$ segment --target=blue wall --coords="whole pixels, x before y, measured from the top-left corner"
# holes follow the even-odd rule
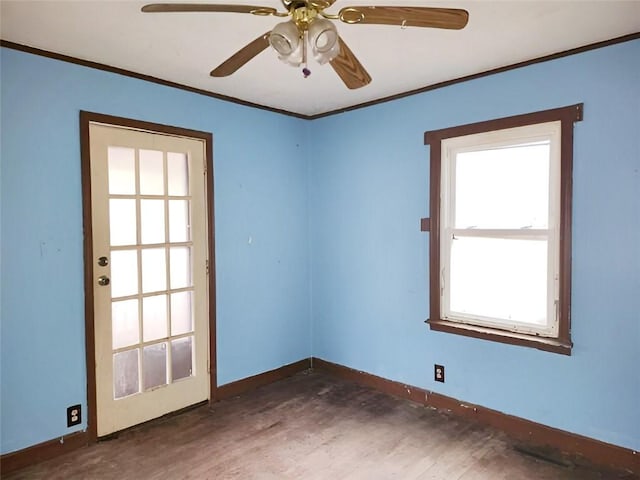
[[[316,137],[332,141],[313,144],[310,181],[313,305],[313,354],[320,358],[614,444],[640,450],[640,170],[640,40],[491,76],[316,121],[312,125]],[[575,346],[571,357],[432,331],[421,321],[428,319],[428,234],[419,232],[419,218],[428,216],[429,153],[422,143],[424,131],[574,104],[584,102],[584,120],[575,125],[573,248],[572,336]],[[447,383],[433,383],[433,363],[446,365]]]
[[[218,349],[218,384],[224,384],[313,355],[317,357],[625,447],[640,450],[640,374],[640,131],[640,40],[468,82],[368,108],[309,122],[219,101],[186,92],[1,48],[2,139],[0,164],[1,212],[1,453],[7,453],[69,433],[64,414],[68,405],[86,402],[84,336],[82,232],[78,115],[80,109],[212,132],[214,136]],[[578,103],[584,102],[585,120],[576,124],[574,179],[573,322],[574,351],[571,357],[429,331],[423,322],[428,316],[428,234],[419,232],[419,218],[428,216],[428,149],[421,142],[427,130]],[[432,383],[433,363],[447,365],[447,384]]]
[[[1,155],[2,300],[1,311],[1,450],[2,454],[55,438],[77,429],[66,429],[66,407],[80,403],[86,408],[81,180],[79,146],[79,110],[86,110],[212,132],[214,136],[218,368],[218,384],[223,384],[306,358],[310,351],[310,315],[307,183],[308,166],[305,157],[305,124],[297,119],[224,102],[170,88],[2,48],[1,53],[2,136]]]

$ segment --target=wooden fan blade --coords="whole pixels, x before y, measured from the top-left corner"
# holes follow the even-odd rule
[[[349,89],[355,89],[363,87],[371,82],[371,77],[342,39],[343,38],[339,38],[340,52],[337,57],[330,61],[332,67]]]
[[[266,16],[274,14],[278,12],[275,8],[258,6],[246,5],[203,4],[201,3],[192,4],[186,3],[157,3],[155,4],[149,4],[142,7],[141,11],[147,13],[193,12],[220,12],[243,13],[249,13]]]
[[[267,32],[254,40],[241,49],[209,73],[214,77],[224,77],[232,74],[268,47],[269,45],[268,37],[270,32]]]
[[[452,29],[461,29],[465,27],[468,21],[468,14],[466,10],[458,9],[423,7],[365,6],[347,7],[340,10],[339,17],[343,22],[350,24],[371,24],[394,25],[412,27],[422,27]]]

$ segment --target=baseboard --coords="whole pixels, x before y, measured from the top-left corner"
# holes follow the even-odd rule
[[[0,473],[5,474],[12,472],[43,461],[51,459],[66,453],[88,445],[89,441],[88,433],[84,431],[80,431],[52,440],[48,441],[14,452],[0,456]]]
[[[66,436],[45,442],[14,452],[0,456],[0,472],[5,474],[51,459],[89,444],[89,434],[83,431],[70,434]],[[218,387],[214,401],[236,396],[261,386],[269,384],[310,368],[310,359],[308,358],[281,367],[276,369]]]
[[[456,415],[475,420],[503,431],[513,438],[535,448],[550,448],[566,456],[577,463],[595,465],[633,472],[640,475],[640,452],[618,446],[558,429],[477,405],[467,403],[450,397],[346,367],[314,357],[311,362],[314,369],[325,371],[334,375],[389,394],[442,410],[449,411]]]
[[[311,359],[308,358],[265,372],[233,382],[217,387],[216,400],[222,400],[237,396],[254,389],[277,381],[288,377],[294,375],[311,367]]]
[[[462,416],[499,429],[516,439],[536,447],[551,448],[583,463],[605,466],[640,474],[640,453],[635,451],[547,426],[480,406],[466,403],[450,397],[353,369],[317,358],[302,360],[259,374],[218,387],[216,400],[227,399],[296,374],[311,367],[392,395]],[[88,445],[89,439],[87,432],[76,432],[66,436],[29,447],[25,449],[0,456],[0,472],[7,473],[47,460]]]

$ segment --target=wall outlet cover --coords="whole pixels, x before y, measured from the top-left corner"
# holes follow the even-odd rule
[[[67,427],[70,427],[81,424],[81,405],[77,405],[71,406],[67,408]]]
[[[434,379],[435,381],[444,383],[445,381],[445,368],[443,365],[439,365],[435,364],[434,367]]]

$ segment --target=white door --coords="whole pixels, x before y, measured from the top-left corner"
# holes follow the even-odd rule
[[[208,399],[209,395],[208,356],[209,337],[208,326],[207,192],[204,140],[194,139],[91,123],[89,127],[90,147],[95,339],[97,434],[102,436]]]

